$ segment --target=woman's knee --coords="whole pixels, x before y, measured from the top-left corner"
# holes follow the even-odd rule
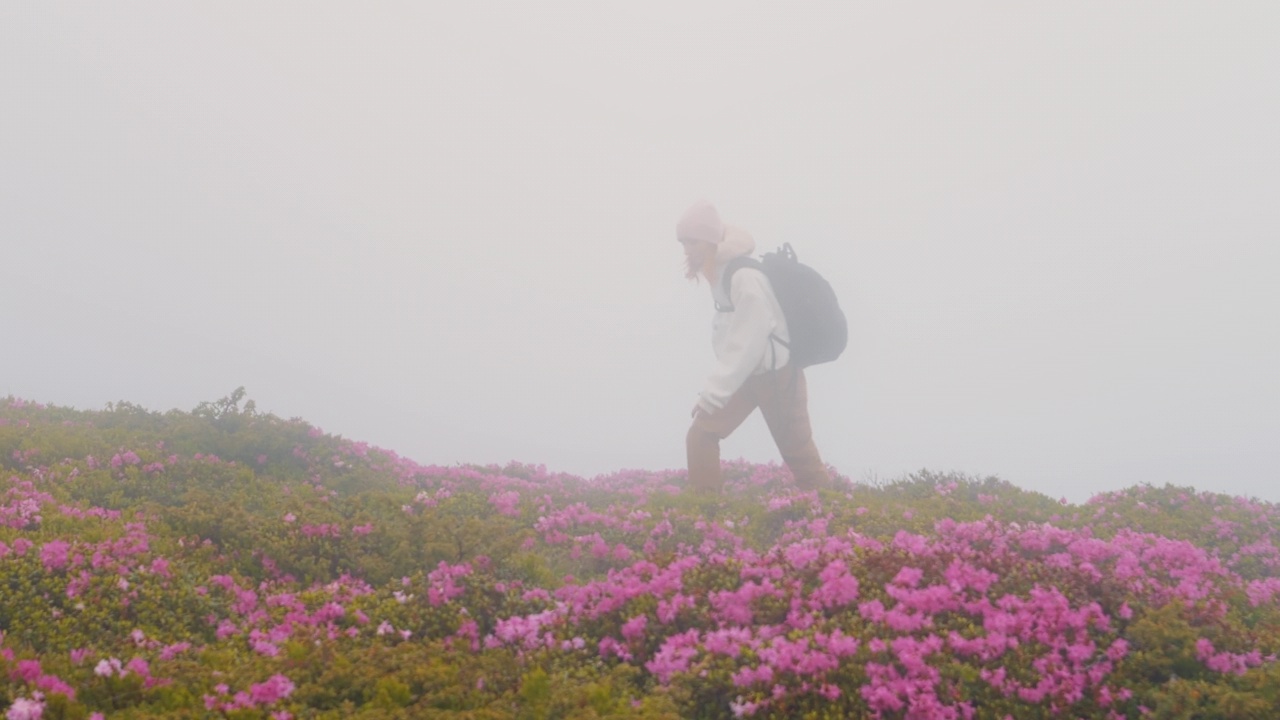
[[[686,443],[688,448],[703,448],[717,446],[721,439],[716,433],[701,427],[695,422],[689,429],[686,436]]]

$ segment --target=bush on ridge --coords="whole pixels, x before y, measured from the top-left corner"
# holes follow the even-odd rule
[[[189,412],[155,413],[125,402],[89,412],[0,398],[0,705],[10,718],[179,717],[288,718],[388,717],[527,718],[651,717],[1106,718],[1276,717],[1280,704],[1275,656],[1280,639],[1280,553],[1274,545],[1275,505],[1184,488],[1137,486],[1072,506],[999,480],[923,471],[891,483],[804,494],[779,465],[726,464],[729,492],[713,499],[683,492],[683,471],[627,471],[588,480],[530,465],[425,467],[385,450],[260,412],[239,391]]]

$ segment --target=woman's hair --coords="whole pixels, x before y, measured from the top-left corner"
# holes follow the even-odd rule
[[[700,267],[694,267],[694,262],[692,257],[687,257],[685,262],[686,278],[697,282],[700,275],[707,275],[709,278],[715,267],[716,261],[716,252],[710,252],[705,257],[704,261]]]

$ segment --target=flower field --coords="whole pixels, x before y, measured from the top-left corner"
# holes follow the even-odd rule
[[[188,412],[155,413],[124,402],[93,413],[0,397],[0,709],[7,718],[864,718],[953,720],[1023,718],[1280,718],[1280,551],[1275,544],[1276,505],[1182,488],[1137,486],[1072,505],[993,479],[924,472],[877,487],[850,484],[816,494],[798,491],[782,466],[730,463],[726,495],[705,498],[682,491],[684,471],[625,471],[590,480],[531,467],[423,466],[381,449],[256,411],[241,391]]]

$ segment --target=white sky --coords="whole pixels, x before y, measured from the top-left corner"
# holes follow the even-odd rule
[[[683,467],[688,413],[711,362],[708,288],[684,281],[673,225],[686,204],[705,195],[767,250],[788,241],[836,286],[851,321],[851,348],[838,363],[810,369],[811,414],[823,457],[852,479],[891,478],[922,468],[992,475],[1072,501],[1144,481],[1280,499],[1280,6],[1273,2],[700,3],[657,1],[637,3],[8,2],[0,5],[0,394],[91,409],[124,399],[156,410],[189,409],[244,385],[260,409],[393,449],[423,463],[527,461],[578,474]],[[758,414],[723,446],[725,458],[777,459]]]

